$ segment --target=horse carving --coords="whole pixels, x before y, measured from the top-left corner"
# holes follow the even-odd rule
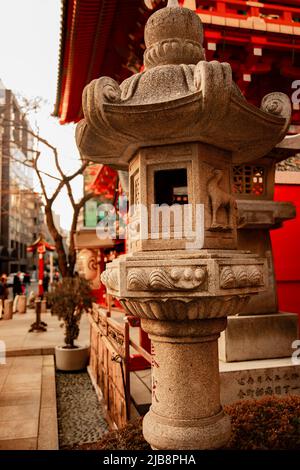
[[[211,231],[228,231],[234,228],[237,205],[235,200],[233,196],[225,191],[219,186],[223,176],[223,170],[217,169],[212,170],[212,176],[208,180],[207,187],[208,195],[211,206],[212,216],[212,220],[211,225],[209,229]],[[225,209],[227,217],[227,225],[222,224],[218,222],[218,213],[221,208]]]

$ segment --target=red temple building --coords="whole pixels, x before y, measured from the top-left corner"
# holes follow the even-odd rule
[[[181,0],[181,4],[196,11],[204,24],[204,44],[207,60],[216,60],[229,62],[232,68],[234,79],[247,99],[258,107],[263,96],[274,91],[285,92],[289,97],[300,95],[297,91],[300,87],[300,43],[300,0],[265,0],[261,2],[247,0]],[[120,82],[141,69],[144,49],[143,34],[145,24],[149,16],[156,10],[166,5],[167,0],[63,0],[60,55],[57,99],[54,113],[62,123],[76,122],[82,118],[81,99],[84,86],[94,79],[104,75],[109,76]],[[284,311],[300,313],[300,247],[299,243],[300,225],[300,158],[295,157],[277,166],[275,200],[293,201],[298,210],[298,217],[294,220],[286,222],[283,228],[273,231],[272,238],[273,243],[280,309]],[[292,122],[290,128],[290,134],[300,133],[300,104],[294,100]]]

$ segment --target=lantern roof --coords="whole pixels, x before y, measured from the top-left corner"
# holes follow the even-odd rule
[[[138,148],[159,145],[200,141],[232,152],[233,163],[241,163],[255,160],[269,153],[285,136],[291,118],[291,107],[289,98],[284,93],[272,93],[263,98],[260,109],[248,103],[232,79],[232,72],[229,64],[216,61],[206,62],[202,43],[203,38],[201,19],[189,9],[179,7],[174,0],[167,7],[158,11],[151,16],[146,25],[145,32],[147,47],[144,54],[144,70],[127,79],[120,85],[110,77],[102,77],[93,81],[84,89],[83,96],[84,119],[77,125],[76,136],[77,144],[83,158],[110,165],[118,169],[125,169]]]

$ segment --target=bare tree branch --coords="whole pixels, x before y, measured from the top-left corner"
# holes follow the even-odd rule
[[[30,100],[24,100],[24,112],[17,121],[4,117],[1,124],[5,128],[12,128],[20,133],[25,133],[32,137],[33,145],[30,149],[27,145],[22,147],[22,138],[16,134],[17,139],[8,141],[7,156],[5,157],[29,167],[33,168],[37,176],[45,202],[45,213],[47,225],[55,244],[58,257],[59,268],[63,277],[72,276],[74,271],[76,260],[75,237],[80,211],[88,200],[96,195],[92,192],[87,193],[76,203],[71,182],[79,176],[83,175],[90,162],[86,161],[81,162],[79,168],[68,176],[63,170],[60,161],[58,149],[46,139],[29,127],[27,117],[28,110],[33,109],[39,104],[32,106]],[[67,257],[62,235],[55,224],[52,209],[53,203],[64,188],[66,188],[68,198],[73,209],[73,213],[71,226],[69,252]],[[40,169],[41,150],[34,147],[37,143],[41,144],[50,150],[53,155],[56,169],[59,175],[58,177],[50,174]],[[44,177],[49,177],[53,179],[57,182],[57,186],[51,195],[48,195],[47,189]],[[10,145],[14,145],[20,149],[24,155],[23,159],[15,158],[11,153]],[[32,158],[26,157],[29,152]],[[3,109],[0,110],[3,114]]]
[[[34,168],[40,183],[43,194],[45,198],[47,204],[49,204],[49,200],[46,189],[45,185],[40,172],[38,168],[38,162],[40,155],[40,153],[38,153],[35,160],[33,164],[33,168]]]
[[[2,160],[8,160],[6,161],[12,160],[17,163],[20,163],[25,166],[29,168],[34,168],[34,161],[33,159],[29,160],[25,158],[26,159],[20,160],[18,159],[13,156],[2,155]],[[39,170],[41,174],[42,174],[57,181],[61,181],[61,179],[42,170]],[[35,151],[36,154],[40,153],[38,152],[40,151]]]

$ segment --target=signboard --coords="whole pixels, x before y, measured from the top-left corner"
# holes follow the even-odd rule
[[[105,165],[99,164],[92,164],[87,167],[84,176],[84,187],[85,193],[92,191],[95,193],[95,197],[86,202],[84,209],[84,226],[88,228],[95,228],[99,220],[100,211],[98,209],[101,204],[106,203],[115,204],[116,192],[118,181],[118,176],[116,171]]]

